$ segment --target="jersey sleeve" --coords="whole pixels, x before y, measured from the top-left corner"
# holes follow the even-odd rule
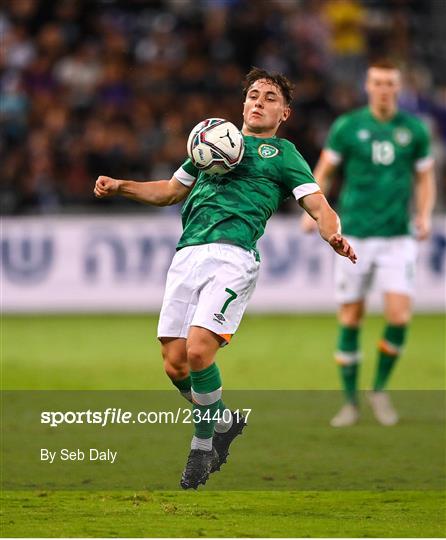
[[[324,149],[327,153],[331,162],[335,165],[339,164],[342,161],[347,149],[346,138],[346,118],[342,116],[333,123],[333,124],[329,131]]]
[[[189,157],[176,171],[173,176],[180,182],[184,185],[188,187],[192,186],[198,177],[199,171],[193,164]]]
[[[297,201],[298,200],[307,195],[320,191],[320,187],[316,182],[308,164],[302,156],[297,150],[293,144],[289,143],[284,150],[283,161],[282,181],[293,194]]]
[[[423,122],[420,121],[418,125],[416,140],[415,139],[414,157],[415,169],[418,171],[422,171],[427,169],[432,165],[433,159],[431,153],[430,134],[427,125]]]

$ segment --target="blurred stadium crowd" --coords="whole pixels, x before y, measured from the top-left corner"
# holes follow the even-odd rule
[[[185,158],[185,142],[190,129],[200,120],[210,116],[225,117],[241,125],[241,80],[252,65],[286,73],[296,84],[294,113],[279,135],[291,139],[313,167],[332,120],[341,113],[364,103],[363,84],[364,70],[368,60],[389,55],[405,67],[405,89],[401,99],[401,106],[428,119],[434,136],[434,150],[437,161],[440,208],[446,207],[445,169],[446,153],[446,86],[444,29],[446,2],[439,0],[172,0],[157,1],[17,0],[4,2],[0,10],[0,144],[2,213],[17,214],[130,209],[125,200],[94,201],[91,190],[98,174],[135,179],[169,178]]]

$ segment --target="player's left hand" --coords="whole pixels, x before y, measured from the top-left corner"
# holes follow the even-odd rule
[[[357,257],[353,249],[347,240],[339,233],[334,233],[328,240],[328,242],[335,251],[337,253],[342,256],[346,257],[354,264],[356,263]]]
[[[422,216],[416,216],[414,221],[416,236],[418,240],[423,240],[427,239],[430,235],[431,231],[431,222],[430,218]]]

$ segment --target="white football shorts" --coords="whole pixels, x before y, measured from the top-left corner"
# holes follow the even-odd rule
[[[355,302],[364,299],[373,283],[383,292],[391,292],[413,296],[415,285],[415,272],[417,253],[416,241],[410,236],[362,238],[351,237],[347,236],[348,240],[357,254],[358,260],[355,266],[347,258],[338,256],[335,260],[335,292],[336,300],[342,304]]]
[[[201,245],[184,247],[175,254],[168,272],[165,292],[158,325],[158,338],[167,337],[187,338],[190,326],[199,326],[210,330],[223,338],[223,345],[228,343],[238,327],[249,300],[255,288],[259,270],[259,264],[254,253],[237,246],[221,243],[210,243]]]

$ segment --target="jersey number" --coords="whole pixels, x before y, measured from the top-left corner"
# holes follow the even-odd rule
[[[374,164],[381,165],[389,165],[394,162],[395,154],[394,147],[392,143],[387,141],[372,141],[372,160]]]
[[[228,288],[225,289],[225,290],[229,295],[228,299],[226,300],[221,309],[221,314],[224,314],[228,306],[232,301],[236,299],[238,295],[232,290]]]

